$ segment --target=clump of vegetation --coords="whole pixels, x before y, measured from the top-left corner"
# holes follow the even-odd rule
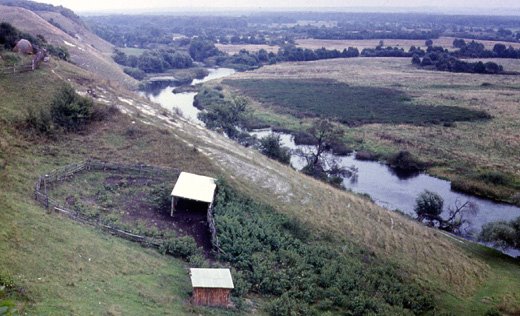
[[[488,223],[484,225],[481,232],[479,236],[479,240],[492,243],[497,247],[506,248],[513,248],[520,249],[520,217],[508,222],[502,221]]]
[[[70,54],[68,50],[65,46],[55,46],[48,44],[46,47],[48,53],[59,58],[60,59],[67,61],[70,59]]]
[[[474,215],[478,212],[477,206],[473,203],[469,201],[462,203],[458,201],[453,205],[444,210],[444,201],[441,196],[433,192],[427,190],[418,195],[416,201],[416,205],[414,209],[417,215],[417,220],[425,223],[429,226],[434,227],[457,234],[461,234],[465,228],[465,225],[468,224],[468,217]],[[443,213],[447,213],[447,217],[442,216]]]
[[[146,77],[146,73],[140,69],[139,68],[125,67],[124,70],[124,72],[132,77],[137,80],[142,80]]]
[[[390,166],[393,168],[403,171],[415,172],[424,170],[426,168],[426,164],[422,162],[415,157],[408,151],[400,151],[395,154],[390,156],[387,160]]]
[[[443,71],[463,73],[493,74],[502,73],[504,70],[502,66],[492,62],[487,62],[485,63],[481,61],[475,62],[469,62],[463,61],[445,52],[429,52],[421,59],[415,56],[411,62],[423,68],[432,69]]]
[[[378,154],[367,151],[357,151],[355,154],[355,159],[363,161],[375,161],[379,159],[379,155]]]
[[[156,209],[162,211],[166,211],[169,213],[171,205],[171,188],[165,184],[153,187],[149,195],[148,199],[151,204]]]
[[[231,263],[242,275],[248,286],[247,292],[277,296],[267,305],[267,311],[272,315],[305,315],[320,314],[326,311],[333,312],[349,311],[353,315],[376,314],[421,314],[433,309],[433,301],[431,295],[416,285],[394,266],[351,244],[342,242],[343,247],[315,238],[305,226],[278,213],[265,205],[257,203],[239,194],[223,183],[220,183],[214,210],[220,246],[223,251],[219,253],[219,259]]]
[[[509,176],[499,171],[485,171],[487,172],[482,172],[479,176],[480,179],[490,184],[497,185],[508,185],[512,182]]]
[[[238,128],[244,127],[246,120],[246,110],[247,100],[241,97],[235,97],[228,99],[222,95],[217,102],[212,102],[210,98],[204,105],[204,110],[198,114],[198,118],[205,123],[207,128],[225,133],[229,137],[232,139],[239,140],[242,134]],[[201,103],[197,101],[197,106],[200,107]]]
[[[239,90],[245,94],[282,113],[288,113],[297,117],[317,117],[333,119],[345,124],[354,125],[373,123],[410,124],[420,124],[462,121],[471,121],[491,118],[486,112],[466,109],[461,107],[417,105],[403,92],[395,89],[357,86],[352,86],[332,80],[320,79],[306,79],[302,80],[292,79],[249,79],[231,80],[227,79],[224,83]]]
[[[165,254],[168,254],[188,260],[193,257],[194,258],[201,255],[202,251],[197,245],[193,237],[189,236],[183,236],[181,237],[172,237],[167,239],[163,241],[161,247],[160,245],[159,251]]]
[[[265,155],[272,159],[277,160],[285,164],[289,164],[291,156],[288,148],[282,146],[281,143],[280,136],[276,134],[272,134],[260,139],[259,147],[261,152]]]
[[[114,61],[121,65],[126,66],[131,74],[140,74],[134,70],[129,69],[138,69],[145,73],[159,73],[167,70],[188,68],[193,65],[193,60],[186,52],[178,51],[171,49],[145,50],[139,57],[132,55],[127,56],[123,51],[116,49],[113,56]]]
[[[456,191],[469,193],[498,201],[504,201],[515,204],[520,205],[517,193],[520,189],[520,183],[515,181],[515,177],[511,174],[496,170],[487,170],[475,171],[462,169],[466,177],[458,177],[451,182],[451,188]]]
[[[327,120],[317,120],[307,132],[314,140],[314,145],[311,151],[297,150],[296,154],[306,159],[306,164],[302,171],[306,174],[340,188],[343,188],[343,178],[348,178],[356,175],[357,170],[354,168],[346,168],[339,165],[334,157],[327,154],[333,152],[334,144],[340,144],[343,134],[343,130],[337,127],[331,122]]]
[[[50,106],[50,112],[53,123],[67,131],[77,131],[81,129],[92,119],[94,102],[89,98],[83,97],[77,94],[73,87],[69,85],[64,85],[55,95]]]
[[[112,108],[96,108],[91,98],[79,96],[71,85],[63,85],[55,94],[49,106],[43,106],[39,108],[28,108],[26,116],[23,123],[23,127],[27,128],[41,135],[49,135],[59,130],[70,132],[76,132],[85,128],[87,124],[95,120],[101,120],[118,109]]]

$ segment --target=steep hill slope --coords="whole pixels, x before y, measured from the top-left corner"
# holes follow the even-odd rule
[[[20,7],[6,6],[0,5],[0,22],[8,22],[21,31],[36,35],[39,34],[43,35],[48,42],[53,45],[66,47],[71,55],[71,61],[82,68],[128,88],[132,88],[136,86],[136,81],[124,73],[120,67],[111,59],[112,45],[101,39],[92,33],[82,25],[56,12],[43,11],[35,12]],[[52,18],[55,24],[61,26],[61,29],[48,22]]]

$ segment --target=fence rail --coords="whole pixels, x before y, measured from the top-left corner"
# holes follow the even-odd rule
[[[39,177],[34,188],[34,196],[35,200],[49,211],[57,212],[67,216],[73,220],[89,225],[97,227],[111,234],[131,241],[138,242],[147,247],[160,247],[163,240],[139,235],[110,226],[98,220],[90,218],[74,210],[68,209],[62,202],[50,197],[48,191],[54,184],[71,179],[74,175],[84,171],[114,171],[159,177],[163,177],[166,175],[179,175],[181,170],[174,168],[163,168],[141,164],[133,165],[128,165],[116,163],[112,163],[95,160],[85,160],[87,161],[68,165],[64,167],[56,169]]]
[[[5,66],[1,68],[0,69],[0,75],[6,75],[26,72],[31,71],[35,71],[33,70],[38,69],[42,61],[44,61],[46,54],[45,50],[40,49],[37,52],[33,57],[31,61],[24,64],[15,64],[11,66]]]

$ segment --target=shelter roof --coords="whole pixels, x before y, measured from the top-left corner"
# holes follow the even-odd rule
[[[193,174],[185,172],[181,172],[171,194],[172,196],[177,197],[184,198],[197,201],[212,203],[216,187],[215,180],[214,178]]]
[[[229,269],[215,268],[190,268],[190,275],[193,288],[218,288],[233,289],[234,287],[230,271]]]

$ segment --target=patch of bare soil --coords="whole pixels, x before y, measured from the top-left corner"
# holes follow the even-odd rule
[[[210,257],[212,248],[211,239],[207,222],[207,204],[180,200],[175,211],[171,217],[171,209],[167,207],[158,208],[154,203],[150,202],[148,193],[143,191],[136,191],[135,193],[122,197],[120,202],[123,222],[130,223],[145,223],[149,229],[154,227],[160,231],[173,231],[179,236],[189,236],[193,237],[199,247],[202,247],[206,256]],[[110,186],[143,187],[160,184],[160,181],[145,177],[138,177],[119,175],[111,175],[105,178],[105,184]]]

